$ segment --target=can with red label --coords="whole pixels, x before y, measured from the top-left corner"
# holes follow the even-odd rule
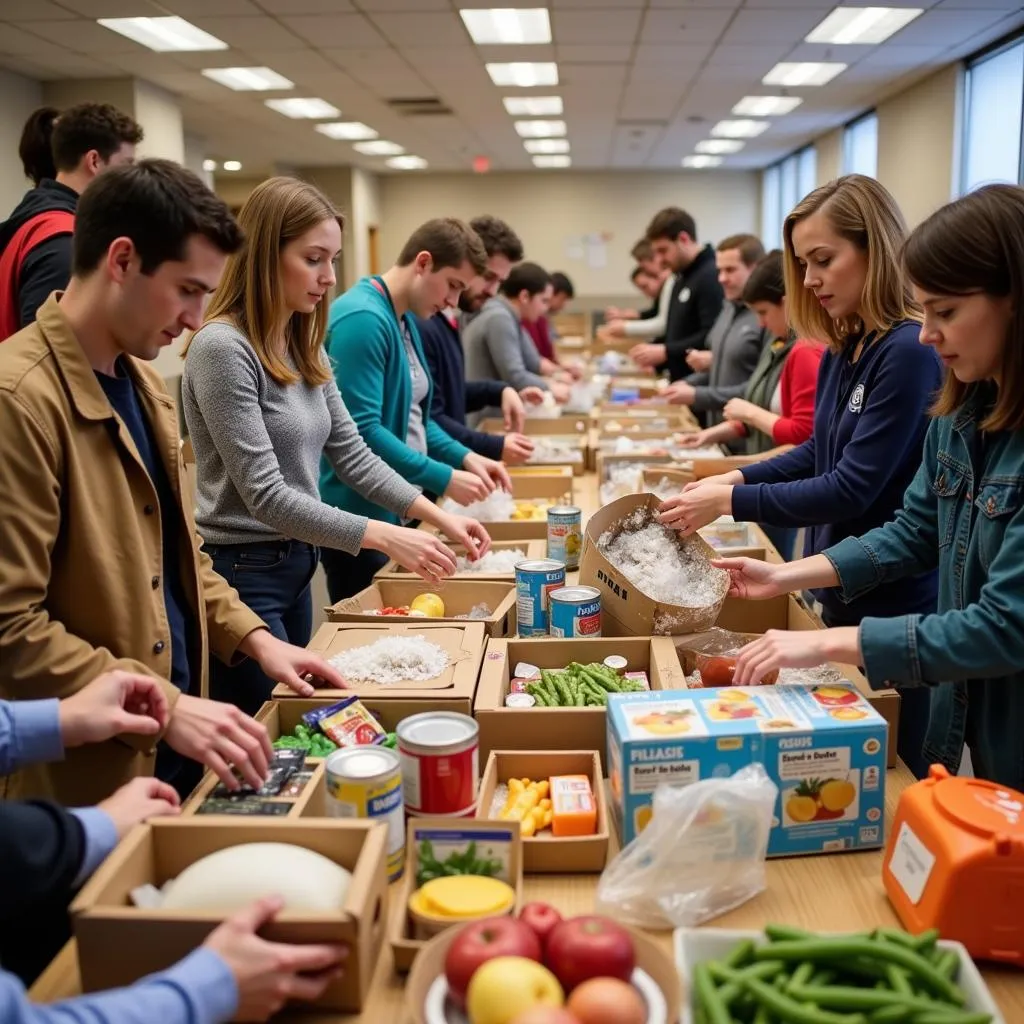
[[[587,586],[569,586],[551,592],[550,597],[551,636],[567,638],[594,637],[601,637],[601,595],[598,589]]]
[[[479,768],[478,751],[479,726],[471,716],[448,712],[426,712],[408,717],[399,723],[396,732],[406,810],[411,815],[473,816],[476,806]]]

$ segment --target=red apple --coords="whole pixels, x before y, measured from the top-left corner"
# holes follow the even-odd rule
[[[543,949],[546,945],[547,939],[554,927],[562,921],[559,911],[548,903],[540,902],[532,902],[525,905],[520,912],[519,918],[531,928],[537,936]]]
[[[578,917],[563,921],[551,931],[545,949],[545,961],[564,987],[567,993],[586,980],[597,977],[612,977],[627,982],[631,979],[635,966],[635,952],[632,938],[628,931],[610,919],[596,915]]]
[[[459,1005],[463,1005],[471,977],[482,964],[497,957],[522,957],[541,963],[542,957],[540,940],[530,927],[521,920],[506,916],[483,919],[464,926],[450,944],[446,955],[444,969],[450,995]]]

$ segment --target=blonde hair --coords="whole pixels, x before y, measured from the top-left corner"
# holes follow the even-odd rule
[[[286,346],[298,370],[297,375],[274,349],[272,336],[284,313],[281,283],[280,256],[285,246],[325,220],[335,220],[343,230],[345,220],[323,193],[310,184],[291,177],[272,177],[259,184],[249,195],[237,216],[246,236],[245,248],[230,258],[225,274],[207,309],[205,323],[229,318],[246,335],[266,372],[279,384],[286,385],[302,380],[309,386],[321,386],[331,378],[322,353],[329,312],[328,303],[322,300],[311,314],[291,313],[285,328]],[[187,343],[182,356],[187,355]]]
[[[861,330],[863,325],[858,315],[834,321],[804,285],[804,273],[795,254],[792,235],[796,225],[813,214],[823,213],[835,232],[867,255],[867,274],[860,309],[883,335],[901,320],[921,320],[920,311],[912,299],[907,281],[901,268],[900,254],[907,232],[903,216],[891,194],[873,178],[851,173],[813,190],[793,208],[784,221],[784,274],[789,318],[797,336],[823,340],[834,350],[841,350],[849,336]]]

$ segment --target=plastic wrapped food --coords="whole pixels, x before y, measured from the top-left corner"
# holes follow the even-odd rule
[[[709,630],[686,639],[680,645],[680,650],[684,655],[684,667],[687,672],[698,672],[704,687],[719,687],[732,685],[738,656],[741,650],[757,637],[750,635],[714,627]],[[767,674],[761,683],[767,685],[774,684],[778,679],[778,670]]]

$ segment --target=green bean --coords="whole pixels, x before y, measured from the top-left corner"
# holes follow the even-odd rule
[[[753,1024],[771,1024],[772,1018],[768,1009],[764,1004],[758,1006],[753,1020]]]
[[[576,707],[584,707],[586,704],[586,693],[582,686],[578,686],[574,694]]]
[[[991,1024],[992,1015],[982,1012],[958,1011],[933,1011],[916,1014],[912,1019],[912,1024]]]
[[[746,989],[752,993],[757,1001],[788,1024],[866,1024],[866,1019],[862,1014],[848,1015],[833,1014],[817,1007],[807,1006],[767,984],[752,978],[746,978],[743,983]]]
[[[941,952],[935,965],[939,973],[951,981],[955,981],[959,973],[960,961],[958,953],[954,950],[950,949],[946,949]]]
[[[786,988],[786,992],[791,992],[794,987],[798,987],[809,983],[816,967],[812,962],[805,962],[797,966],[797,967],[788,981]]]
[[[707,965],[702,963],[696,965],[693,976],[694,988],[698,1003],[705,1010],[709,1024],[732,1024],[730,1013],[713,981]]]
[[[728,1007],[743,993],[743,979],[750,977],[766,980],[770,980],[784,970],[784,966],[781,962],[763,961],[749,965],[739,970],[725,966],[723,962],[710,961],[707,966],[716,982],[723,982],[719,988],[719,994]]]
[[[812,939],[816,937],[813,933],[802,929],[785,925],[775,924],[767,924],[764,929],[766,935],[770,942]]]
[[[933,928],[927,930],[919,935],[915,939],[915,948],[919,954],[926,955],[935,948],[937,942],[940,937],[939,929]]]
[[[886,966],[886,979],[893,992],[903,995],[909,996],[913,996],[913,989],[911,985],[906,971],[900,967],[893,965]]]
[[[810,983],[812,986],[829,985],[836,979],[836,972],[828,968],[819,968],[813,975]]]
[[[873,1011],[869,1018],[870,1024],[903,1024],[911,1017],[913,1010],[907,1007],[894,1004],[887,1007],[883,1007]]]
[[[823,987],[804,986],[793,990],[793,996],[805,1002],[813,1002],[828,1008],[852,1012],[863,1010],[871,1010],[896,1004],[920,1011],[935,1011],[955,1008],[925,997],[913,996],[905,996],[887,989],[883,990],[862,988],[851,986],[832,985]]]
[[[915,937],[901,930],[892,928],[880,927],[872,933],[872,937],[878,940],[882,940],[894,943],[910,949],[916,949],[917,946]]]
[[[727,967],[737,969],[748,965],[754,960],[755,943],[748,939],[737,943],[726,957],[721,962]]]

